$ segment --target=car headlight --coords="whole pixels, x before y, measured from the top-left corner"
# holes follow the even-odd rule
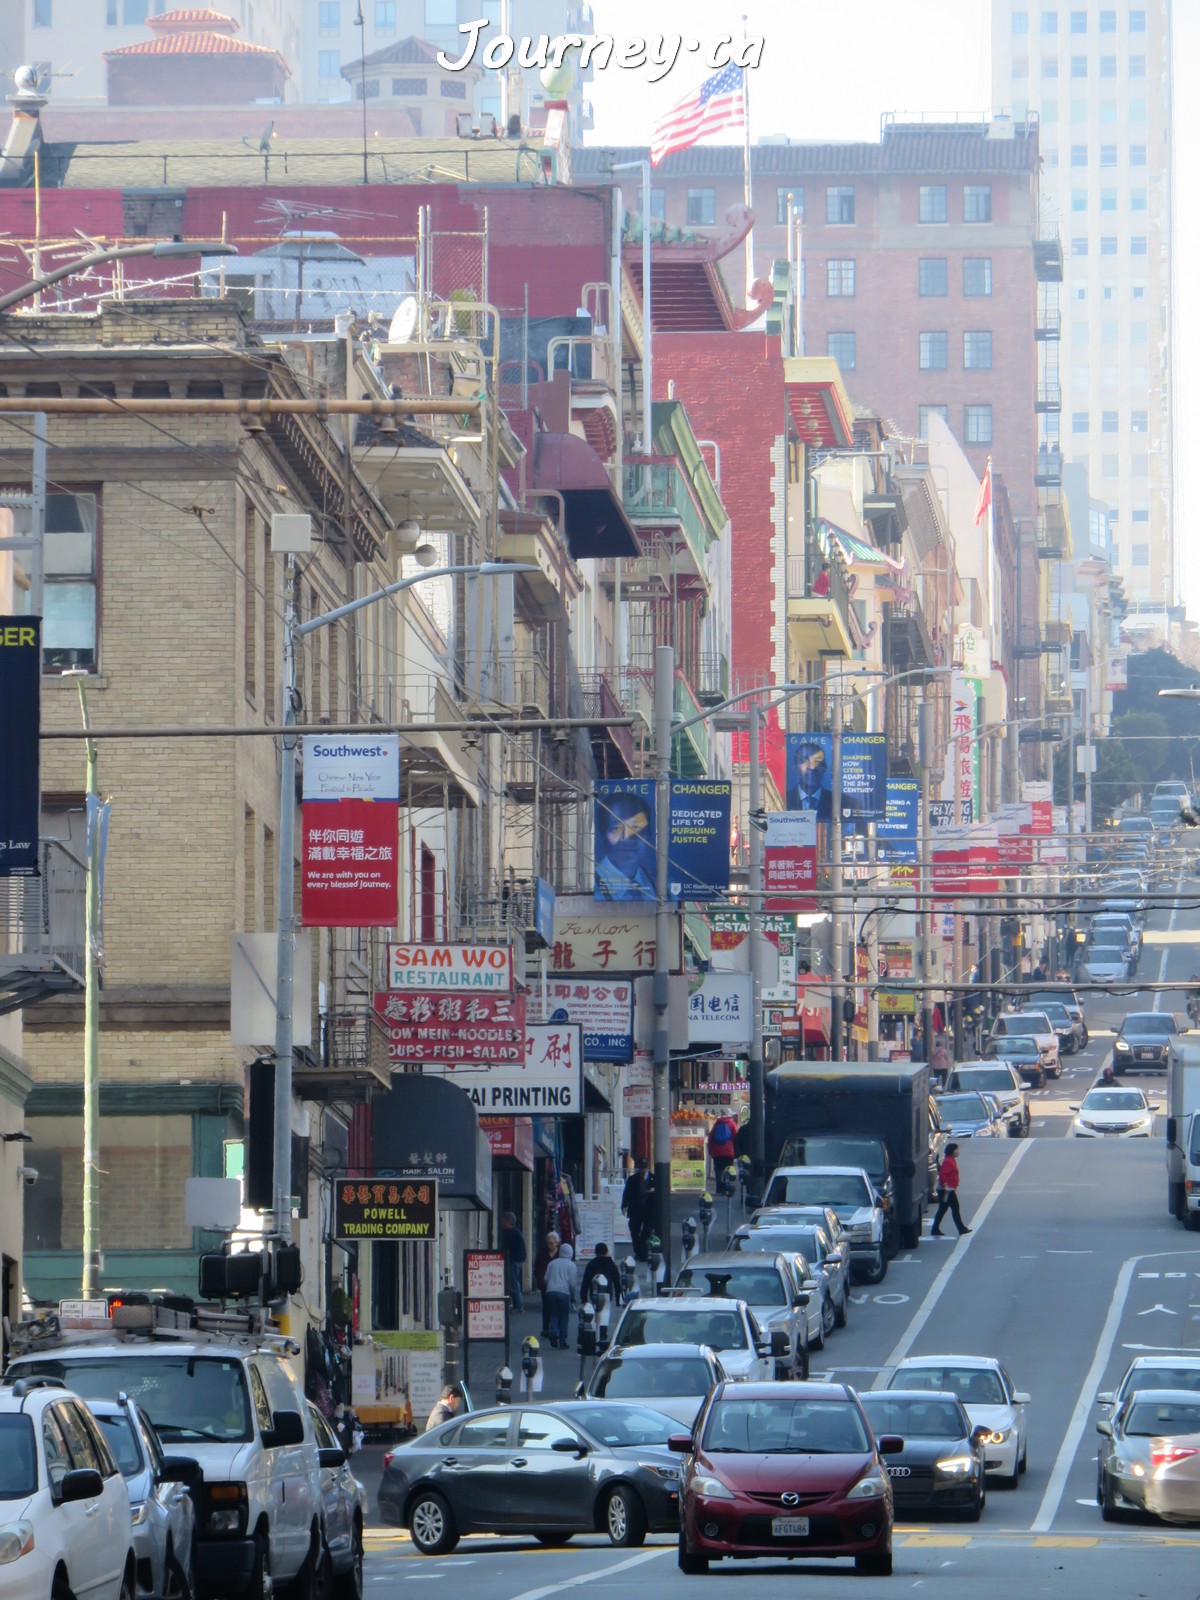
[[[1127,1042],[1121,1039],[1117,1039],[1114,1043],[1114,1052],[1119,1053],[1128,1053],[1130,1048]]]
[[[973,1137],[982,1138],[990,1138],[994,1137],[993,1131],[988,1128],[980,1128],[974,1132]]]
[[[668,1465],[650,1461],[639,1461],[637,1466],[661,1478],[677,1482],[680,1475],[680,1467],[673,1465]]]
[[[130,1507],[131,1515],[131,1522],[133,1526],[140,1526],[147,1522],[149,1515],[149,1501],[132,1502]]]
[[[965,1454],[947,1457],[937,1461],[936,1466],[937,1471],[948,1476],[962,1475],[970,1472],[974,1465],[974,1456]]]
[[[849,1490],[846,1496],[846,1500],[863,1500],[877,1498],[887,1495],[888,1481],[884,1475],[876,1469],[872,1469]]]
[[[1013,1427],[1008,1427],[1002,1429],[994,1430],[984,1436],[984,1442],[988,1444],[1001,1444],[1005,1443],[1012,1437],[1013,1431]]]
[[[712,1475],[704,1475],[693,1478],[690,1488],[693,1493],[706,1499],[731,1500],[735,1498],[733,1491],[717,1477]]]
[[[24,1519],[0,1526],[0,1565],[11,1564],[32,1551],[35,1545],[34,1526],[31,1521]]]

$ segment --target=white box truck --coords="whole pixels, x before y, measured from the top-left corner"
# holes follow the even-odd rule
[[[1167,1132],[1166,1137],[1169,1211],[1190,1229],[1200,1228],[1200,1043],[1187,1039],[1171,1039],[1168,1061]]]

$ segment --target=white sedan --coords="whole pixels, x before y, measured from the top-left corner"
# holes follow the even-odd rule
[[[1150,1101],[1140,1088],[1116,1086],[1095,1086],[1088,1092],[1081,1103],[1070,1108],[1077,1113],[1072,1124],[1072,1136],[1080,1138],[1149,1138],[1153,1135],[1155,1114],[1159,1102]]]
[[[1027,1411],[1031,1396],[1015,1389],[1002,1363],[994,1358],[948,1355],[904,1358],[891,1370],[884,1388],[955,1393],[963,1405],[973,1426],[989,1430],[984,1438],[986,1474],[1014,1487],[1027,1466]]]

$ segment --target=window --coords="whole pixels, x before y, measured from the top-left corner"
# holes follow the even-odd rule
[[[1100,12],[1099,19],[1099,30],[1101,34],[1114,34],[1116,30],[1116,12],[1112,10],[1105,10]]]
[[[49,28],[53,26],[52,15],[52,0],[33,0],[33,28]]]
[[[1115,256],[1117,253],[1117,241],[1116,236],[1102,236],[1100,240],[1100,252],[1101,256]]]
[[[1129,14],[1129,33],[1134,34],[1143,34],[1146,30],[1146,12],[1142,10],[1131,10]]]
[[[1148,567],[1150,563],[1150,550],[1147,544],[1136,544],[1131,547],[1131,564],[1136,567]]]
[[[552,1450],[556,1443],[567,1442],[579,1444],[579,1436],[562,1420],[551,1414],[529,1410],[521,1412],[517,1443],[519,1450]]]
[[[1132,508],[1131,515],[1132,522],[1138,522],[1149,523],[1149,507],[1145,505],[1136,505]]]
[[[835,360],[843,371],[853,371],[856,367],[856,333],[851,332],[831,332],[826,335],[827,355]]]
[[[1059,163],[1059,156],[1057,148],[1053,146],[1047,146],[1044,151],[1044,157],[1045,165],[1047,170],[1057,170]]]
[[[970,223],[983,223],[992,221],[991,185],[965,185],[963,192],[963,221]]]
[[[1119,413],[1115,411],[1103,411],[1102,416],[1102,422],[1101,426],[1102,432],[1116,434],[1119,430]]]
[[[126,26],[139,25],[143,24],[147,21],[150,10],[149,0],[124,0],[123,7],[123,21]]]
[[[826,197],[826,220],[828,224],[841,225],[855,223],[855,194],[853,186],[828,187]]]
[[[392,95],[398,98],[406,97],[423,98],[427,97],[429,87],[427,78],[392,78],[391,83],[391,89]]]
[[[946,370],[948,363],[948,336],[945,330],[919,333],[919,366],[921,370]]]
[[[1129,203],[1131,212],[1145,212],[1147,208],[1147,190],[1143,188],[1134,188],[1130,190]]]
[[[1072,167],[1079,168],[1086,167],[1088,163],[1087,145],[1071,145],[1071,158],[1070,163]]]
[[[447,80],[443,78],[439,85],[439,95],[443,98],[459,100],[464,102],[468,99],[467,90],[467,84],[461,81],[457,82]],[[419,117],[421,112],[417,111],[412,115]]]
[[[792,211],[802,222],[804,218],[804,190],[802,186],[777,187],[776,196],[776,223],[785,225],[789,218],[789,203]]]
[[[1029,74],[1029,63],[1027,57],[1014,57],[1012,65],[1012,75],[1015,80],[1023,80],[1028,78]]]
[[[396,25],[396,7],[395,0],[375,0],[374,17],[375,30],[383,32],[394,32]]]
[[[1137,55],[1129,57],[1129,78],[1137,79],[1146,78],[1146,57],[1141,55]]]
[[[1133,301],[1145,300],[1146,289],[1145,284],[1135,284],[1131,285],[1130,293]]]
[[[319,77],[324,78],[336,78],[340,76],[340,50],[322,50],[318,54]],[[359,89],[363,88],[360,83]]]
[[[1144,122],[1147,117],[1147,102],[1143,99],[1130,97],[1128,108],[1129,121],[1133,123]]]
[[[1071,57],[1070,64],[1070,76],[1074,79],[1082,79],[1087,77],[1087,56],[1076,55]]]
[[[1049,56],[1042,59],[1041,70],[1043,80],[1056,80],[1058,76],[1058,62],[1057,57]]]
[[[1055,124],[1058,120],[1058,103],[1056,99],[1047,98],[1042,100],[1041,121]]]
[[[1146,236],[1132,236],[1130,240],[1130,253],[1134,256],[1145,256],[1147,253],[1147,240]]]
[[[117,0],[106,0],[106,16],[105,18],[106,26],[113,27],[117,25],[118,19],[118,11]]]
[[[992,291],[992,258],[963,258],[963,295],[969,297],[991,296]]]
[[[971,404],[964,407],[965,439],[968,444],[984,444],[992,442],[992,408],[990,404]]]
[[[686,223],[690,226],[711,226],[715,224],[715,189],[709,188],[688,189],[686,211]]]
[[[1131,475],[1136,478],[1147,478],[1149,474],[1149,458],[1147,453],[1134,453],[1131,457]]]
[[[963,332],[963,360],[964,370],[990,370],[992,366],[992,332],[988,330]]]
[[[827,297],[853,297],[855,293],[855,259],[830,259],[826,261]]]
[[[924,297],[945,296],[948,292],[948,266],[946,258],[920,258],[918,264],[919,294]]]
[[[1027,35],[1029,30],[1029,21],[1028,12],[1022,10],[1012,12],[1011,32],[1015,35]]]
[[[652,221],[664,221],[666,213],[666,188],[656,186],[650,190],[650,215]]]
[[[929,435],[928,428],[929,418],[936,415],[944,422],[948,422],[948,408],[944,405],[920,405],[919,410],[919,433],[921,439],[928,439]]]
[[[1073,124],[1080,124],[1088,122],[1088,104],[1086,100],[1078,99],[1071,101],[1070,110],[1070,119]]]
[[[1117,164],[1117,146],[1112,144],[1101,144],[1100,149],[1100,168],[1115,168]]]
[[[922,223],[939,223],[947,221],[947,187],[943,185],[921,185],[919,191],[918,221]]]
[[[1043,36],[1053,36],[1058,34],[1058,15],[1056,11],[1041,11],[1041,32]]]
[[[1099,60],[1099,74],[1101,78],[1115,78],[1117,74],[1117,68],[1116,57],[1111,55],[1102,55]]]
[[[1074,188],[1071,192],[1071,211],[1077,213],[1087,212],[1088,192],[1085,188]]]
[[[1087,33],[1087,12],[1075,10],[1070,13],[1070,32],[1074,35],[1083,35]]]
[[[458,11],[457,0],[425,0],[424,11],[426,27],[457,27]]]
[[[78,667],[94,671],[97,664],[97,593],[96,576],[98,500],[94,493],[51,493],[47,497],[46,509],[43,667],[50,672]],[[14,514],[15,533],[27,533],[29,512],[19,509]]]
[[[1131,432],[1144,434],[1148,432],[1148,411],[1142,410],[1135,410],[1131,412],[1130,425]]]
[[[320,0],[318,7],[318,27],[321,32],[335,32],[340,31],[340,0]]]
[[[1086,344],[1088,339],[1088,324],[1084,321],[1076,320],[1071,323],[1071,339],[1073,344]]]
[[[484,1417],[464,1423],[453,1439],[455,1446],[462,1449],[507,1448],[510,1416],[502,1414]]]
[[[1088,241],[1086,237],[1076,236],[1071,239],[1071,256],[1078,258],[1082,258],[1088,256]]]
[[[1114,321],[1106,321],[1101,324],[1101,345],[1114,346],[1119,342],[1119,325]]]
[[[1101,188],[1099,208],[1102,212],[1115,212],[1117,207],[1117,191],[1113,188]]]
[[[1088,411],[1076,412],[1072,414],[1072,431],[1077,434],[1087,434],[1089,430],[1089,424],[1090,420]]]
[[[1116,123],[1117,119],[1117,102],[1113,99],[1105,99],[1100,101],[1099,110],[1099,121],[1104,124]],[[1130,113],[1132,119],[1133,113],[1131,104]]]

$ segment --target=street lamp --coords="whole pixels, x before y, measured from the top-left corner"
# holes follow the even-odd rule
[[[0,296],[0,312],[21,301],[34,297],[44,289],[63,279],[80,273],[92,267],[138,257],[172,258],[238,254],[236,245],[224,242],[204,241],[188,241],[176,239],[143,242],[94,250],[46,274],[40,276]]]
[[[285,731],[295,724],[297,707],[297,647],[301,639],[360,610],[423,582],[450,576],[501,577],[539,570],[531,564],[488,561],[423,570],[300,623],[295,605],[295,557],[289,556],[284,621],[282,716],[283,726],[277,873],[276,994],[272,1212],[273,1232],[281,1242],[290,1234],[291,1196],[291,1122],[293,1043],[293,989],[295,940],[294,843],[296,765],[296,735]]]

